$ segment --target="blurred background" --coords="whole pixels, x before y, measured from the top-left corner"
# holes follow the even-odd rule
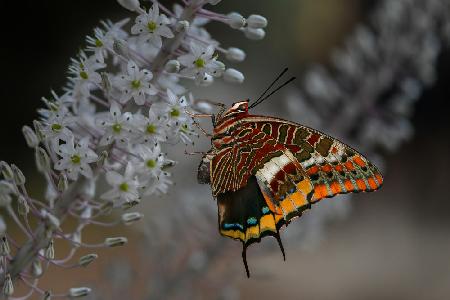
[[[244,72],[247,81],[239,86],[218,82],[210,88],[196,89],[195,97],[219,100],[228,104],[241,99],[256,97],[285,66],[298,80],[255,109],[255,113],[272,115],[316,127],[356,147],[382,168],[385,178],[384,187],[377,193],[345,196],[324,200],[293,223],[282,234],[288,260],[284,262],[274,239],[268,238],[250,247],[247,256],[252,277],[247,280],[242,263],[240,243],[218,236],[216,204],[212,199],[210,188],[196,184],[196,170],[201,158],[182,155],[186,147],[180,144],[170,150],[170,156],[180,162],[173,171],[175,184],[167,196],[148,199],[140,207],[146,217],[139,224],[105,230],[93,227],[87,230],[88,240],[97,241],[111,234],[129,236],[130,243],[125,247],[99,251],[100,258],[86,269],[62,270],[51,267],[42,280],[43,288],[59,291],[82,285],[94,288],[92,299],[256,299],[292,298],[327,299],[447,299],[450,294],[450,198],[447,191],[450,148],[448,106],[450,99],[450,11],[445,0],[418,1],[410,0],[277,0],[224,1],[212,9],[219,12],[239,11],[244,17],[254,13],[268,17],[269,23],[265,39],[254,43],[222,24],[213,23],[207,28],[225,47],[236,46],[246,51],[247,59],[236,67]],[[29,188],[35,196],[43,192],[43,183],[35,169],[33,151],[27,148],[20,129],[37,117],[36,109],[42,106],[41,97],[48,96],[51,88],[59,91],[66,81],[65,74],[69,61],[85,43],[85,38],[102,19],[118,20],[133,16],[113,1],[89,1],[26,0],[1,2],[2,62],[0,134],[1,138],[0,159],[17,164],[27,175]],[[207,150],[210,142],[201,136],[195,146],[196,151]],[[56,256],[67,251],[67,244],[56,248]],[[161,1],[169,6],[175,1]]]

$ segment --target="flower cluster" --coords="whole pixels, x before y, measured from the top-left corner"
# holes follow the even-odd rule
[[[23,132],[28,145],[35,150],[36,163],[47,182],[46,200],[33,199],[27,193],[24,175],[16,166],[1,162],[3,179],[0,183],[0,202],[29,240],[21,246],[15,238],[6,233],[6,225],[0,216],[0,271],[5,297],[14,293],[14,281],[19,278],[30,287],[30,293],[21,300],[37,292],[48,299],[52,295],[37,288],[37,277],[43,273],[42,262],[65,267],[79,246],[108,247],[123,245],[127,240],[122,237],[107,238],[102,244],[90,245],[83,242],[82,231],[88,224],[111,225],[95,219],[111,212],[111,208],[128,209],[138,204],[144,197],[166,193],[172,183],[169,169],[176,164],[162,152],[165,147],[179,143],[190,144],[197,134],[194,129],[195,121],[191,118],[192,112],[212,109],[205,103],[196,101],[185,85],[190,80],[201,86],[208,86],[218,79],[236,83],[242,83],[245,77],[239,70],[229,68],[218,58],[222,55],[232,62],[245,60],[245,53],[236,47],[222,48],[219,42],[213,39],[204,27],[210,21],[218,21],[243,32],[249,39],[262,39],[267,21],[263,16],[253,15],[246,18],[237,13],[222,15],[203,8],[207,4],[216,4],[221,1],[188,0],[184,6],[175,5],[173,11],[154,0],[151,9],[143,10],[137,0],[118,0],[121,5],[137,14],[134,21],[104,22],[86,39],[87,47],[72,60],[68,72],[68,82],[60,96],[53,91],[50,98],[43,98],[46,107],[38,111],[41,119],[33,121],[33,127],[23,126]],[[66,258],[54,260],[56,239],[68,240],[74,247]],[[64,232],[60,225],[68,214],[80,221],[73,232]],[[139,212],[125,212],[120,221],[129,224],[143,217]],[[72,297],[86,296],[90,288],[73,288],[66,295]],[[85,266],[97,258],[96,253],[80,257],[78,265]],[[38,218],[37,227],[32,227],[28,221],[30,214]],[[11,205],[13,199],[17,199],[19,216]],[[102,191],[101,181],[107,182],[108,188]],[[128,23],[130,31],[125,29]]]

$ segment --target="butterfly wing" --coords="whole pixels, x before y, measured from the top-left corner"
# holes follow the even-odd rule
[[[346,193],[355,192],[369,192],[374,191],[380,188],[383,182],[383,178],[379,170],[368,160],[361,154],[349,146],[317,130],[295,123],[276,118],[260,117],[252,117],[248,122],[254,122],[255,127],[274,139],[292,152],[304,171],[306,172],[314,187],[314,191],[311,201],[316,202],[324,198]]]
[[[214,156],[211,163],[211,182],[213,193],[217,198],[219,210],[219,230],[222,235],[241,240],[244,245],[243,255],[245,264],[245,248],[253,242],[259,242],[262,237],[272,235],[276,237],[283,251],[278,230],[294,218],[299,216],[314,203],[324,198],[344,193],[376,190],[382,185],[383,179],[376,167],[357,151],[337,140],[316,130],[301,125],[276,118],[249,116],[233,133],[228,142]]]

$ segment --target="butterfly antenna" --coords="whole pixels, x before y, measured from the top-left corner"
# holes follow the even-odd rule
[[[259,99],[255,102],[249,106],[249,109],[254,107],[258,105],[267,99],[279,90],[291,82],[296,79],[296,77],[292,77],[269,94],[263,98]]]
[[[286,68],[275,78],[277,79],[273,80],[271,84],[266,89],[259,97],[255,102],[255,103],[259,101],[270,89],[288,70],[288,68]]]

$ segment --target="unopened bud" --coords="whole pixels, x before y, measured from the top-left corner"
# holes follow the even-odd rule
[[[210,75],[206,73],[202,74],[204,75],[200,75],[196,77],[195,82],[197,85],[202,86],[207,86],[211,85],[214,81],[214,78]]]
[[[8,180],[12,180],[14,179],[14,175],[12,170],[10,166],[5,161],[1,161],[0,163],[0,167],[2,174],[4,178],[4,179]]]
[[[5,233],[7,228],[2,216],[0,214],[0,236],[4,236]]]
[[[4,281],[3,290],[3,294],[8,297],[9,296],[11,296],[14,292],[14,288],[12,280],[10,274],[6,274]]]
[[[39,147],[37,148],[36,149],[35,154],[36,164],[39,171],[44,172],[48,172],[50,169],[50,159],[47,153],[43,148]]]
[[[167,71],[169,73],[178,73],[180,70],[180,62],[177,60],[170,60],[166,63],[165,67],[165,71]]]
[[[35,120],[34,119],[33,124],[34,130],[39,140],[41,141],[45,139],[45,136],[42,125],[39,121]]]
[[[113,49],[116,53],[125,57],[125,58],[129,58],[129,50],[126,41],[118,39],[115,39],[113,43]]]
[[[231,12],[233,13],[230,13],[226,16],[229,18],[228,23],[231,28],[235,29],[239,29],[245,26],[246,25],[246,21],[244,17],[240,14],[236,12]]]
[[[123,202],[122,209],[126,210],[131,208],[139,204],[140,202],[139,198],[134,200],[128,201],[124,203]],[[112,210],[112,207],[111,208]]]
[[[107,158],[108,158],[108,152],[106,151],[102,151],[99,156],[98,158],[97,165],[97,166],[102,167],[103,167],[105,163]]]
[[[30,210],[29,205],[27,201],[23,195],[19,195],[17,199],[17,205],[18,213],[23,216],[26,216],[29,212]]]
[[[23,126],[22,129],[23,134],[25,138],[27,144],[30,148],[34,148],[39,145],[39,140],[33,129],[28,126]]]
[[[139,9],[140,7],[139,1],[137,0],[117,0],[118,3],[125,8],[131,11],[135,11]]]
[[[14,182],[15,180],[16,185],[21,185],[25,184],[26,180],[26,179],[23,173],[16,165],[12,164],[11,167],[11,168],[13,172],[14,178]]]
[[[244,60],[246,56],[245,52],[242,50],[238,48],[233,47],[229,47],[226,53],[226,58],[231,61],[234,62],[240,62]]]
[[[250,15],[247,19],[247,23],[248,27],[257,29],[258,28],[263,28],[267,26],[267,22],[268,23],[266,18],[260,15]]]
[[[190,26],[189,22],[185,20],[180,20],[182,21],[178,21],[175,28],[177,32],[180,32],[188,30],[189,26]]]
[[[228,82],[235,83],[241,83],[243,82],[245,78],[243,74],[239,71],[235,69],[231,68],[230,68],[226,70],[223,76],[224,80]]]
[[[111,82],[109,78],[108,73],[104,72],[101,72],[101,84],[104,90],[105,90],[108,94],[111,89]]]
[[[106,246],[109,247],[123,246],[124,245],[128,242],[127,238],[123,237],[114,237],[112,238],[106,238],[104,243],[105,243]]]
[[[127,213],[123,214],[121,218],[123,223],[126,225],[129,225],[141,219],[143,216],[141,213],[137,212],[130,212],[132,213]]]
[[[63,192],[66,191],[69,185],[67,177],[65,174],[61,174],[59,177],[57,187],[59,192]]]
[[[91,263],[98,258],[98,255],[96,254],[88,254],[81,257],[80,258],[78,262],[79,265],[85,267],[89,265]]]
[[[55,256],[54,243],[54,241],[52,240],[50,240],[49,244],[45,250],[44,256],[49,260],[53,260]]]
[[[70,288],[69,292],[69,296],[73,298],[82,297],[89,295],[91,293],[91,289],[87,287],[79,287],[75,288]]]
[[[9,243],[6,237],[4,235],[0,240],[0,256],[8,256],[10,253],[10,248]]]
[[[35,258],[32,263],[32,272],[33,276],[38,277],[40,277],[43,273],[42,265],[40,260],[39,258]]]
[[[254,40],[260,40],[264,38],[265,36],[265,32],[263,29],[259,28],[256,29],[252,28],[245,28],[244,31],[245,36],[249,39]]]

